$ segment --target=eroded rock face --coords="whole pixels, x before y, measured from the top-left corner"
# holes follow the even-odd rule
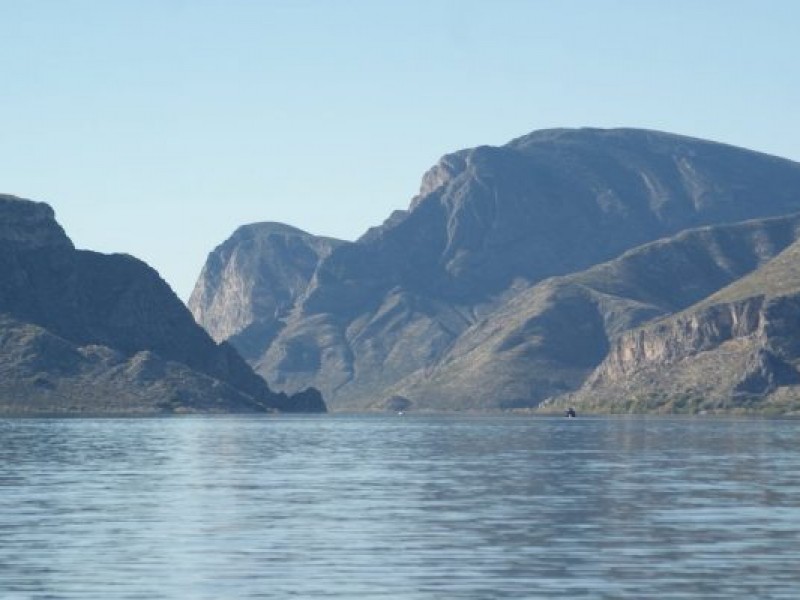
[[[692,230],[633,249],[617,259],[571,275],[551,278],[521,291],[463,333],[438,363],[402,380],[392,391],[429,399],[428,404],[438,408],[533,407],[546,398],[577,389],[601,362],[611,368],[621,343],[629,353],[633,347],[643,354],[667,353],[670,347],[649,347],[650,341],[638,345],[626,339],[623,333],[646,322],[684,309],[767,263],[800,236],[800,216],[796,215]],[[745,325],[734,316],[733,336]]]
[[[74,249],[47,205],[3,196],[0,200],[0,274],[4,283],[0,291],[0,345],[0,368],[4,375],[5,396],[0,399],[0,413],[13,403],[17,412],[68,412],[79,405],[82,411],[113,414],[159,412],[164,410],[267,411],[292,404],[287,396],[274,394],[229,344],[217,345],[193,318],[167,284],[148,265],[128,255],[107,255]]]
[[[678,316],[650,326],[624,333],[613,342],[606,358],[586,383],[590,387],[626,380],[631,374],[649,366],[665,367],[683,360],[698,353],[716,348],[730,340],[752,336],[764,339],[761,331],[764,321],[764,297],[756,297],[735,303],[710,306],[700,311]]]
[[[577,393],[560,401],[592,409],[611,411],[678,411],[689,412],[727,410],[791,412],[800,408],[800,276],[793,272],[800,249],[800,243],[795,243],[758,270],[685,311],[620,335],[614,342],[606,358]]]
[[[54,249],[68,250],[73,248],[72,244],[62,229],[55,220],[52,208],[45,203],[28,201],[11,195],[0,194],[0,213],[4,217],[0,221],[0,243],[27,250],[44,249]]]
[[[399,211],[354,243],[340,246],[321,259],[303,292],[294,296],[293,306],[279,319],[259,322],[246,341],[230,338],[262,375],[281,389],[295,391],[310,385],[320,388],[335,408],[361,409],[395,393],[407,397],[421,409],[434,393],[454,399],[480,396],[481,382],[467,376],[435,379],[442,366],[460,364],[466,373],[478,363],[461,360],[476,337],[476,328],[491,329],[494,315],[514,322],[506,307],[521,293],[545,279],[585,270],[641,245],[695,227],[785,215],[800,210],[800,166],[792,162],[720,144],[656,132],[636,130],[551,130],[533,133],[500,147],[479,147],[448,155],[425,176],[420,190],[407,211]],[[562,292],[546,301],[540,288],[536,293],[542,302],[569,302],[570,311],[550,311],[528,327],[525,319],[507,331],[506,339],[484,355],[479,371],[499,379],[487,402],[534,405],[544,395],[535,379],[518,378],[525,360],[534,354],[540,373],[552,368],[555,357],[565,372],[546,383],[551,394],[571,388],[601,357],[607,331],[604,319],[618,309],[605,293]],[[586,326],[592,325],[592,347],[583,355],[563,361],[557,334],[548,331],[568,312],[571,320],[586,307]],[[669,308],[669,289],[680,284],[679,266],[664,262],[663,296],[635,300],[650,318]],[[742,265],[722,242],[708,245],[711,264],[716,253],[736,265],[729,273],[742,275]],[[532,348],[539,325],[545,327],[549,351]],[[719,286],[729,283],[723,262],[719,262]],[[561,337],[589,335],[577,328]],[[516,344],[514,335],[530,336]],[[594,309],[605,302],[609,309]]]
[[[210,254],[190,298],[188,305],[195,319],[219,342],[234,338],[241,351],[249,355],[252,345],[257,350],[265,345],[279,322],[284,320],[306,290],[320,262],[336,248],[345,243],[329,238],[317,237],[290,226],[274,223],[257,223],[241,227],[226,241]]]

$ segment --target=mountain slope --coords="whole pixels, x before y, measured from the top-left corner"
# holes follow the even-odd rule
[[[285,317],[305,291],[319,263],[344,242],[328,238],[317,237],[292,227],[276,223],[257,223],[241,227],[227,240],[210,253],[187,305],[196,319],[219,342],[236,337],[239,350],[246,354],[251,337],[262,343],[275,322]]]
[[[479,147],[445,156],[423,179],[421,190],[407,211],[397,211],[382,225],[371,230],[355,243],[339,246],[319,263],[305,290],[285,316],[260,322],[267,334],[250,338],[245,348],[249,362],[275,385],[290,391],[313,385],[322,389],[334,408],[363,408],[402,388],[403,380],[444,361],[465,333],[526,288],[549,277],[573,273],[614,258],[632,248],[694,227],[784,215],[800,210],[800,164],[720,144],[651,131],[583,129],[539,131],[499,147]],[[519,391],[515,400],[535,402],[540,393]],[[448,393],[455,397],[469,389],[456,382]],[[591,364],[576,362],[576,374]],[[499,367],[494,372],[512,382]]]
[[[0,289],[0,370],[4,374],[0,411],[29,412],[65,412],[76,410],[103,413],[112,405],[114,413],[143,413],[170,410],[256,411],[325,408],[320,399],[308,394],[296,400],[271,392],[264,381],[254,373],[229,344],[217,345],[194,321],[186,308],[152,268],[132,257],[77,250],[55,220],[51,207],[9,196],[0,196],[0,276],[5,284]]]
[[[688,412],[709,411],[772,412],[777,413],[800,412],[800,242],[795,242],[767,264],[686,310],[641,328],[623,333],[613,344],[607,357],[577,393],[560,400],[561,404],[572,403],[586,409],[619,412],[635,411]]]
[[[630,250],[617,259],[578,273],[549,279],[524,290],[463,333],[440,361],[400,381],[389,392],[415,401],[418,407],[440,409],[469,408],[515,408],[535,406],[543,399],[578,388],[595,367],[605,358],[614,339],[621,333],[647,321],[682,310],[759,267],[800,238],[800,215],[695,229]]]

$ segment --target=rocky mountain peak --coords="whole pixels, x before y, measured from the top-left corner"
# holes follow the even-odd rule
[[[432,167],[424,174],[421,182],[419,194],[412,200],[411,209],[413,209],[418,201],[423,197],[436,190],[450,181],[465,170],[467,166],[467,159],[468,153],[464,152],[459,152],[445,155],[441,158],[437,164]]]
[[[282,223],[264,222],[240,226],[230,237],[210,254],[191,296],[188,305],[197,322],[204,326],[216,341],[222,341],[240,335],[253,326],[262,334],[271,328],[273,323],[285,317],[295,302],[306,290],[320,262],[344,242],[330,238],[320,237]]]
[[[274,394],[230,344],[217,344],[195,322],[188,310],[155,270],[132,256],[75,250],[47,205],[5,196],[0,201],[0,339],[0,413],[57,413],[90,411],[96,414],[123,414],[192,411],[215,412],[289,410],[325,410],[320,394],[312,390],[299,397],[297,404],[285,394]]]
[[[233,269],[250,277],[217,276],[238,261],[210,259],[198,285],[208,285],[207,298],[228,299],[207,315],[195,314],[219,340],[226,335],[263,375],[287,391],[318,386],[335,405],[357,407],[397,393],[415,402],[407,382],[431,379],[423,375],[452,359],[454,351],[473,338],[471,328],[485,322],[486,332],[496,327],[491,316],[511,321],[526,311],[523,301],[509,309],[508,301],[520,291],[548,279],[583,271],[645,244],[691,229],[788,215],[800,211],[800,164],[744,149],[657,131],[589,128],[539,130],[500,146],[480,146],[446,155],[423,176],[420,191],[407,210],[397,211],[358,240],[313,259],[313,275],[290,265],[303,252],[286,253],[275,247],[233,244],[242,254],[240,263],[267,267]],[[551,320],[519,325],[520,336],[542,337],[545,326],[552,354],[565,349],[554,332],[579,320],[576,315],[589,311],[591,330],[601,342],[589,358],[597,360],[611,330],[602,325],[609,311],[622,310],[631,315],[651,315],[669,307],[658,301],[620,297],[576,286],[557,294],[538,289],[536,301],[567,307]],[[519,353],[530,353],[532,346],[513,337],[482,354],[483,373],[492,373],[501,387],[528,369]],[[723,280],[726,270],[715,262],[716,253],[733,261],[731,271],[741,274],[758,257],[759,247],[745,237],[718,251],[715,240],[695,235],[711,273]],[[425,387],[426,393],[462,397],[474,393],[474,381],[449,377]],[[532,403],[543,395],[524,375],[512,393],[515,400]],[[573,380],[584,375],[588,359],[563,365]],[[680,277],[670,264],[686,257],[669,250],[662,262],[669,277]],[[257,289],[246,282],[258,280],[254,273],[284,273]],[[581,340],[582,331],[572,331],[561,339]],[[699,272],[698,289],[711,293]],[[552,370],[554,354],[540,363]],[[681,282],[669,280],[662,287],[668,291]],[[288,273],[304,272],[294,285]],[[464,374],[475,369],[475,364],[462,363]],[[558,381],[547,382],[547,390],[558,390]],[[640,318],[610,320],[621,325]],[[747,260],[735,259],[738,246]],[[266,310],[255,309],[263,299]]]
[[[300,229],[287,224],[276,222],[255,222],[257,223],[246,224],[241,226],[236,229],[229,239],[230,242],[239,242],[250,239],[262,238],[274,235],[294,236],[308,237],[312,235]]]
[[[53,209],[45,203],[34,202],[10,195],[0,195],[0,243],[11,244],[16,247],[28,249],[45,248],[65,249],[73,247],[71,242],[60,225],[56,222]]]

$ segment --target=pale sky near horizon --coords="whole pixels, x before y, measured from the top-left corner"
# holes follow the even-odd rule
[[[536,129],[565,126],[646,127],[720,141],[800,160],[800,1],[734,0],[483,0],[364,0],[0,0],[0,192],[49,202],[77,247],[136,255],[155,267],[185,301],[208,253],[244,222],[281,221],[317,234],[352,240],[410,201],[423,173],[445,153],[482,144],[498,145]]]

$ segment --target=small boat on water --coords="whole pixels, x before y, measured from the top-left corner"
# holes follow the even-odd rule
[[[576,418],[576,412],[573,407],[569,407],[565,412],[564,416],[567,418]]]

